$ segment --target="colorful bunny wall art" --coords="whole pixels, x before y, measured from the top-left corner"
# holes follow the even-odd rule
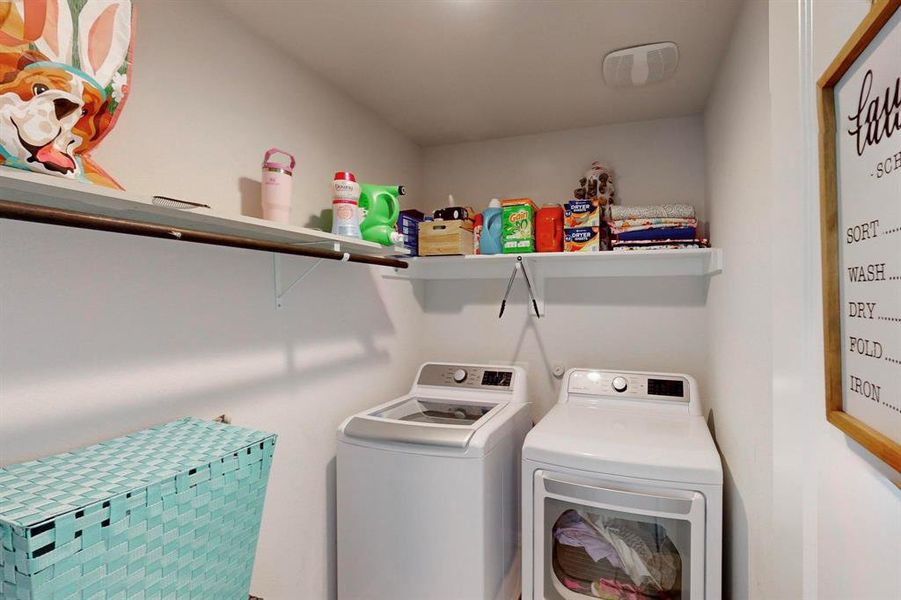
[[[88,156],[114,125],[124,105],[129,90],[134,32],[131,0],[1,0],[0,5],[0,164],[122,189],[120,185]]]

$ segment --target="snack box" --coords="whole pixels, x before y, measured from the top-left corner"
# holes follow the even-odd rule
[[[405,209],[400,212],[394,229],[404,236],[403,245],[411,251],[411,256],[418,256],[418,233],[419,223],[423,221],[424,217],[423,213],[414,209]]]
[[[417,224],[413,227],[396,227],[395,229],[400,233],[407,237],[417,237],[418,233],[419,225]]]
[[[574,199],[567,202],[564,209],[564,228],[599,227],[601,222],[601,212],[597,199]]]
[[[531,199],[525,198],[502,200],[502,232],[501,237],[503,254],[516,253],[530,253],[535,252],[535,222],[537,207]]]
[[[396,225],[396,229],[401,233],[406,235],[412,233],[417,233],[419,223],[423,221],[424,217],[423,213],[417,210],[411,209],[400,211]]]
[[[402,245],[410,251],[410,256],[419,256],[419,243],[418,234],[413,235],[409,234],[404,234],[404,239]]]
[[[564,229],[564,252],[592,252],[600,250],[600,227],[583,227],[581,228],[572,228]]]

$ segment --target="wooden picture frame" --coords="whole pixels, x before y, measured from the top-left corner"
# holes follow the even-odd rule
[[[837,159],[836,112],[836,98],[833,90],[843,79],[859,57],[867,50],[901,6],[901,0],[877,0],[866,17],[818,81],[819,145],[823,312],[824,326],[825,400],[827,420],[897,471],[901,473],[901,444],[882,432],[844,410],[843,392],[845,385],[845,377],[843,357],[842,320],[845,308],[842,304],[840,278],[845,276],[845,272],[839,272],[844,243],[839,239],[839,168]],[[873,95],[881,94],[883,86],[873,83]],[[897,327],[901,324],[888,321],[887,327]],[[845,127],[845,116],[840,114],[841,127]],[[893,269],[901,265],[896,259],[892,264]],[[895,130],[895,135],[901,138],[901,130]],[[854,382],[854,377],[848,376],[848,382]],[[892,176],[901,179],[901,172]],[[896,405],[900,400],[892,400]],[[896,285],[893,281],[885,283]]]

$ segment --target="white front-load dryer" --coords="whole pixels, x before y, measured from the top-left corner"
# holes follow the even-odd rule
[[[693,600],[717,600],[721,598],[722,470],[720,458],[701,412],[695,380],[685,375],[574,369],[566,372],[557,405],[527,434],[523,449],[523,600],[583,600],[587,598]]]
[[[338,600],[513,600],[520,595],[520,462],[522,442],[531,425],[524,370],[518,367],[428,363],[420,367],[410,393],[348,418],[338,429],[337,474]]]

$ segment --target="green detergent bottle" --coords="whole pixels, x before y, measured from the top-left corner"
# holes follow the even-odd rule
[[[403,236],[394,229],[400,210],[398,197],[405,194],[404,185],[391,186],[360,183],[360,194],[359,205],[361,216],[360,228],[363,239],[369,241],[388,246],[403,242]]]

